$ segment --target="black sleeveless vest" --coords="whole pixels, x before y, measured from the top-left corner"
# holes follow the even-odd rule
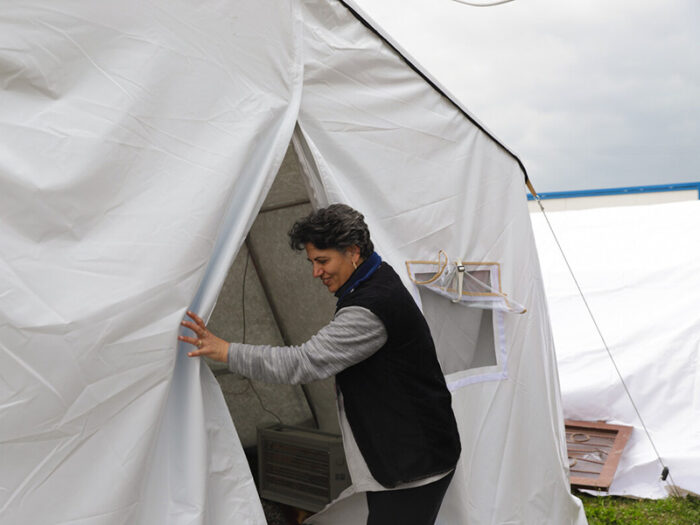
[[[379,483],[388,488],[445,472],[455,467],[461,451],[461,444],[451,404],[451,395],[447,388],[427,323],[412,297],[390,265],[382,262],[377,270],[350,292],[342,288],[336,311],[347,306],[359,306],[369,309],[384,323],[388,336],[387,343],[367,359],[337,374],[336,383],[342,394],[347,418],[358,446],[372,475]]]

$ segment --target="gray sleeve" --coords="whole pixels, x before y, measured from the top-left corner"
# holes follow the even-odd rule
[[[234,343],[230,345],[228,355],[228,366],[230,370],[252,379],[270,383],[301,384],[329,377],[367,358],[383,346],[387,339],[386,329],[380,319],[368,309],[355,306],[340,309],[334,319],[309,340],[301,345],[297,346],[276,347],[265,345],[253,345]]]

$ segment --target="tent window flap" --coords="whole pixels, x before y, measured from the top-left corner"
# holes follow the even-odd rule
[[[413,282],[419,286],[424,287],[456,303],[471,307],[496,310],[520,314],[525,313],[526,309],[502,292],[500,278],[500,264],[496,262],[463,262],[459,259],[451,263],[444,251],[440,251],[438,260],[434,261],[416,260],[406,260],[406,265],[409,276]]]

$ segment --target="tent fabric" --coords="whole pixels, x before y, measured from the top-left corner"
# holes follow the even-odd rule
[[[0,437],[0,523],[103,524],[265,523],[250,472],[219,390],[206,366],[186,358],[176,345],[179,322],[189,304],[206,314],[212,306],[225,272],[273,178],[293,130],[301,88],[298,9],[293,2],[242,1],[228,7],[211,1],[195,5],[181,2],[98,4],[66,1],[9,3],[0,12],[2,91],[0,99]]]
[[[504,328],[508,355],[495,366],[476,368],[468,385],[452,393],[464,450],[439,517],[440,523],[586,523],[580,504],[569,492],[556,371],[536,253],[525,198],[524,177],[516,159],[467,119],[455,105],[434,90],[375,34],[359,23],[341,4],[333,2],[307,2],[302,5],[305,24],[304,87],[298,124],[305,147],[296,151],[315,169],[316,185],[325,191],[318,203],[344,202],[364,212],[379,253],[395,268],[404,268],[407,260],[430,259],[441,249],[469,261],[501,261],[503,287],[528,308],[527,317],[507,315]],[[419,293],[404,272],[405,283],[420,297],[440,353],[461,352],[465,311],[471,311],[431,292]],[[313,518],[312,523],[349,524],[338,513],[352,504],[332,507]],[[342,496],[354,499],[355,516],[359,516],[365,502],[362,495],[351,497],[352,487]]]
[[[452,396],[464,450],[439,518],[440,523],[585,524],[581,503],[569,494],[558,381],[542,283],[524,196],[524,175],[516,159],[421,78],[380,38],[337,1],[242,1],[230,6],[212,2],[89,4],[64,0],[11,4],[0,13],[0,42],[3,89],[0,101],[0,393],[0,521],[10,523],[171,524],[264,523],[253,481],[220,391],[209,369],[175,344],[180,320],[188,306],[207,319],[230,264],[267,193],[292,134],[315,203],[343,202],[364,211],[380,254],[398,269],[408,260],[425,259],[441,249],[465,261],[499,261],[502,284],[528,311],[493,319],[412,286],[407,273],[402,277],[424,309],[442,358],[467,354]],[[341,500],[313,518],[316,523],[354,524],[363,512],[364,498],[350,487]]]
[[[532,216],[551,315],[561,381],[564,416],[571,419],[631,425],[634,429],[622,456],[608,494],[660,499],[673,492],[672,479],[682,492],[700,493],[700,370],[697,365],[700,354],[700,320],[697,315],[698,293],[700,289],[700,245],[695,241],[700,227],[700,200],[676,203],[552,212],[548,216],[611,352],[659,452],[671,475],[667,482],[661,481],[661,466],[588,313],[543,216],[539,213]]]

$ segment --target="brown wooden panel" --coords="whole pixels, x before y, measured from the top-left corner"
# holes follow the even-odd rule
[[[625,446],[633,427],[620,425],[612,425],[600,422],[566,420],[565,425],[570,471],[570,482],[573,487],[582,488],[607,490],[611,484]]]

